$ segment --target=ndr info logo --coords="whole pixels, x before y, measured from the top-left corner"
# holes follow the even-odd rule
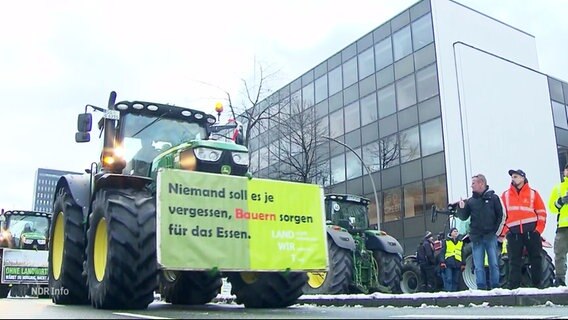
[[[32,287],[31,290],[31,294],[35,296],[65,296],[69,294],[69,290],[66,288],[52,288],[45,286],[38,286],[36,287]]]

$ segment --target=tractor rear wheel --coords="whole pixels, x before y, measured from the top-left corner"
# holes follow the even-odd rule
[[[200,305],[208,303],[219,294],[223,283],[220,273],[213,275],[208,272],[202,271],[163,271],[161,274],[161,293],[166,302],[174,304],[191,305]]]
[[[97,192],[93,205],[93,211],[90,217],[88,233],[87,260],[87,272],[89,299],[94,307],[100,309],[145,309],[153,300],[153,294],[158,284],[156,252],[156,209],[155,200],[149,191],[145,190],[123,189],[108,189]]]
[[[545,249],[541,250],[542,262],[542,273],[540,285],[541,288],[546,288],[554,286],[555,272],[555,267],[551,257],[549,256]],[[528,260],[528,255],[523,257],[521,272],[522,272],[521,279],[521,287],[533,287],[532,278],[530,272],[530,264]],[[508,277],[509,279],[509,266],[507,260],[506,266],[505,277],[502,288],[509,288]]]
[[[332,239],[328,237],[327,240],[329,260],[329,271],[313,272],[307,272],[308,280],[303,289],[304,294],[348,294],[350,285],[353,281],[353,272],[354,268],[352,251],[350,250],[339,247]]]
[[[402,257],[395,253],[390,253],[383,251],[378,250],[373,252],[373,258],[377,261],[378,267],[378,278],[380,285],[384,286],[390,289],[391,293],[401,293],[401,286],[402,264]]]
[[[307,276],[305,272],[291,272],[287,273],[275,272],[242,272],[238,273],[232,273],[228,274],[228,279],[231,284],[231,293],[236,296],[236,303],[243,304],[248,308],[283,308],[294,304],[303,293],[302,289],[307,280]]]
[[[422,285],[422,281],[420,267],[416,259],[417,258],[409,259],[407,258],[402,266],[402,274],[400,284],[400,286],[402,293],[414,293],[419,292]]]
[[[52,300],[56,304],[68,305],[75,304],[88,304],[87,293],[86,279],[83,274],[83,263],[85,259],[85,238],[83,224],[83,215],[81,207],[75,203],[70,193],[63,187],[56,196],[50,230],[48,261],[49,285],[49,290]]]

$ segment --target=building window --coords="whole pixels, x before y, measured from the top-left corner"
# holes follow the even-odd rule
[[[362,175],[362,166],[361,162],[357,156],[350,151],[346,154],[346,178],[347,180],[359,177]],[[358,149],[354,149],[354,150],[357,154],[357,155],[361,156],[361,148],[356,148]]]
[[[423,101],[438,94],[438,82],[437,75],[436,64],[434,64],[421,70],[416,72],[416,80],[418,101]]]
[[[328,73],[328,77],[329,95],[331,96],[338,92],[342,90],[342,84],[343,80],[342,78],[341,67],[337,67]]]
[[[323,76],[315,80],[315,103],[318,103],[323,100],[327,98],[327,77]]]
[[[372,47],[368,49],[359,54],[358,58],[359,78],[359,79],[363,79],[368,76],[374,73],[375,72],[374,59],[374,54],[373,49]]]
[[[392,37],[393,41],[394,62],[406,56],[412,52],[412,43],[411,38],[410,25],[405,27],[394,33]]]
[[[345,133],[349,132],[358,128],[361,126],[360,122],[359,101],[357,101],[345,107],[344,115],[345,121]]]
[[[333,139],[339,136],[344,134],[343,119],[343,109],[341,109],[337,111],[330,114],[329,119],[329,127],[330,135]]]
[[[303,109],[305,109],[314,105],[314,84],[312,81],[311,83],[307,85],[302,88],[302,93],[303,101],[302,99],[303,105]]]
[[[446,175],[443,175],[424,180],[425,200],[425,208],[431,208],[433,204],[438,208],[446,208],[448,203],[447,197],[446,180]]]
[[[344,63],[342,67],[343,73],[343,87],[346,88],[358,81],[357,62],[357,58],[355,57],[350,60]]]
[[[443,145],[442,130],[440,118],[424,123],[420,125],[420,138],[422,150],[422,156],[426,156],[443,150]]]
[[[378,90],[377,95],[378,93],[378,110],[379,118],[383,118],[396,112],[396,104],[394,84],[392,84],[382,89]]]
[[[393,63],[391,37],[389,37],[379,42],[375,46],[375,59],[376,69],[379,70]]]
[[[383,201],[384,207],[384,211],[383,222],[396,221],[401,219],[402,213],[401,197],[402,193],[400,188],[395,188],[383,191],[383,195],[384,197]]]
[[[346,177],[345,172],[345,154],[341,154],[332,158],[330,163],[331,167],[331,184],[336,184],[345,181]]]
[[[364,126],[376,120],[377,120],[377,108],[376,93],[373,93],[365,97],[360,100],[361,114],[361,125]]]
[[[431,15],[429,12],[428,14],[418,19],[412,23],[412,35],[414,50],[417,50],[432,42],[433,42],[433,32],[431,19]]]
[[[396,82],[396,96],[397,100],[398,110],[402,110],[416,103],[416,90],[415,85],[414,74],[404,78]]]
[[[371,172],[379,171],[381,167],[380,164],[380,148],[378,142],[372,142],[362,147],[362,158],[364,162],[369,168]]]
[[[380,141],[381,148],[380,149],[380,153],[381,169],[388,168],[399,164],[399,147],[396,134],[395,134],[381,140]]]
[[[553,115],[554,125],[561,128],[568,129],[568,123],[566,113],[566,107],[562,104],[555,101],[551,101],[552,105]]]
[[[404,214],[406,218],[411,217],[422,214],[424,209],[423,204],[423,192],[422,181],[417,181],[419,182],[412,183],[404,186]]]
[[[416,159],[420,157],[420,140],[418,126],[409,129],[404,131],[399,132],[400,150],[400,157],[402,163],[410,161]]]

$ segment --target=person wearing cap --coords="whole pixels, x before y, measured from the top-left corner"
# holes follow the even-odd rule
[[[546,220],[546,207],[539,193],[530,187],[525,172],[520,169],[507,171],[511,178],[510,188],[502,193],[501,197],[507,216],[502,235],[506,235],[507,245],[507,251],[509,259],[509,273],[508,277],[509,289],[515,289],[520,287],[522,275],[522,265],[523,251],[525,248],[528,253],[532,283],[535,288],[543,288],[541,281],[542,277],[542,242],[541,235],[544,231]]]
[[[450,230],[448,239],[443,242],[442,248],[440,254],[441,260],[440,267],[444,273],[443,282],[444,280],[444,291],[458,291],[459,277],[459,273],[465,269],[465,265],[462,259],[462,255],[463,241],[458,239],[459,231],[455,227]]]
[[[556,275],[555,286],[566,286],[566,282],[567,261],[566,257],[568,253],[568,164],[564,166],[563,175],[563,181],[556,185],[553,189],[550,196],[548,206],[550,213],[555,215],[557,225],[554,246]]]
[[[417,253],[417,261],[420,267],[422,282],[422,291],[433,292],[436,287],[436,283],[435,266],[434,241],[433,234],[429,231],[427,231],[421,243],[418,248]]]
[[[472,192],[472,196],[466,200],[460,199],[456,213],[456,217],[462,220],[466,220],[470,217],[470,226],[469,237],[471,242],[474,270],[477,287],[480,291],[499,287],[499,279],[500,275],[498,261],[498,252],[497,236],[501,233],[505,219],[502,205],[499,196],[488,186],[486,177],[482,174],[473,175],[471,184]],[[489,267],[489,283],[488,283],[484,266],[484,262],[486,255]]]

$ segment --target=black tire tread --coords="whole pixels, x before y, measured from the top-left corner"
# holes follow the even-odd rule
[[[89,299],[93,307],[100,309],[145,309],[153,300],[153,294],[158,284],[158,273],[156,255],[156,209],[155,200],[148,190],[122,189],[107,189],[98,192],[94,201],[88,233],[89,241],[86,253],[87,257],[89,292]],[[92,255],[94,234],[101,215],[106,219],[108,236],[108,249],[107,264],[104,277],[101,282],[97,281],[93,268]]]
[[[213,275],[206,271],[183,271],[177,273],[177,279],[173,282],[169,282],[162,277],[161,283],[162,285],[162,298],[169,303],[183,305],[201,305],[209,302],[218,295],[223,284],[221,276],[219,273]]]
[[[68,305],[80,305],[88,303],[87,296],[87,292],[86,279],[83,273],[83,263],[85,259],[85,238],[83,222],[83,215],[81,207],[76,204],[69,193],[65,188],[61,188],[56,197],[54,204],[54,209],[50,229],[50,238],[49,249],[53,247],[53,233],[55,229],[55,223],[60,212],[64,213],[64,248],[61,273],[60,277],[57,281],[53,276],[52,263],[52,256],[53,252],[50,250],[48,256],[49,290],[52,300],[55,304]]]
[[[328,252],[330,265],[323,284],[320,287],[316,288],[311,287],[307,282],[303,290],[305,294],[348,294],[349,292],[350,285],[353,281],[353,276],[354,268],[352,251],[338,246],[329,236],[327,239]]]
[[[302,289],[307,281],[307,276],[305,272],[291,272],[287,273],[277,272],[263,272],[258,274],[258,277],[255,282],[247,284],[243,280],[240,273],[232,273],[228,274],[228,279],[231,284],[231,293],[236,296],[236,303],[243,304],[248,308],[282,308],[287,307],[297,302],[297,300],[303,293]]]

